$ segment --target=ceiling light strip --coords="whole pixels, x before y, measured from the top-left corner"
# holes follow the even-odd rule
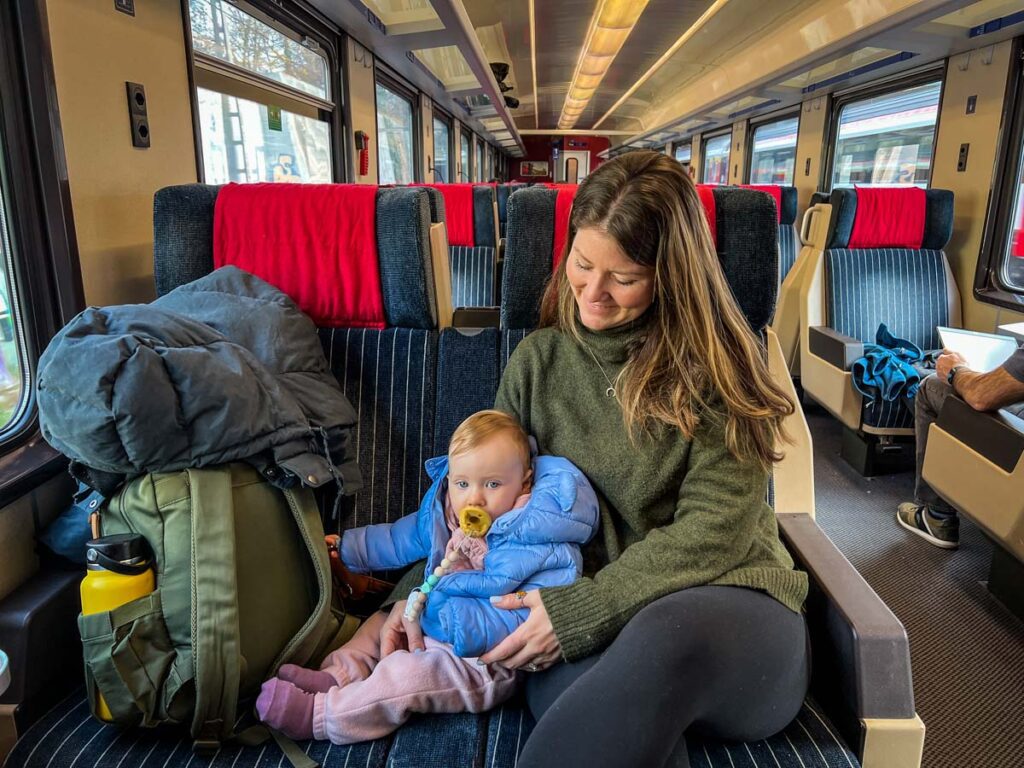
[[[648,80],[691,38],[723,7],[727,4],[730,0],[716,0],[680,38],[665,52],[645,74],[634,83],[631,87],[592,127],[597,128]]]
[[[532,78],[535,119],[535,128],[539,128],[539,96],[537,88],[537,72],[536,39],[535,0],[529,0],[529,17],[531,52]]]
[[[558,128],[562,130],[572,129],[587,106],[621,48],[637,23],[649,0],[600,0],[589,25],[587,33],[558,123]]]

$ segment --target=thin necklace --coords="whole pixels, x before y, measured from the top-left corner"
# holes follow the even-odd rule
[[[607,398],[615,398],[617,394],[616,391],[615,386],[604,370],[595,354],[589,346],[584,342],[585,347],[590,354],[608,384],[608,387],[605,393]]]

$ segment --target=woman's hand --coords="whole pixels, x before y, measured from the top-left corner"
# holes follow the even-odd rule
[[[398,650],[406,650],[413,652],[424,650],[423,634],[419,622],[407,619],[404,615],[407,601],[402,599],[394,604],[380,631],[380,655],[382,659]]]
[[[541,599],[539,590],[505,595],[492,602],[496,608],[510,610],[529,608],[530,612],[526,621],[504,640],[479,658],[483,664],[497,663],[509,669],[522,669],[531,672],[544,670],[561,660],[561,648],[546,610]]]

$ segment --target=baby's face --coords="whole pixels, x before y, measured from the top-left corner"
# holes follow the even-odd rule
[[[449,458],[449,492],[453,508],[457,512],[467,506],[476,506],[485,510],[493,519],[511,510],[517,497],[528,490],[529,472],[524,468],[520,454],[512,438],[500,433],[472,450]]]

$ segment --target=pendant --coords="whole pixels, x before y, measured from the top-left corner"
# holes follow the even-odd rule
[[[606,397],[613,398],[617,395],[616,394],[615,389],[611,386],[609,386],[606,390]]]

